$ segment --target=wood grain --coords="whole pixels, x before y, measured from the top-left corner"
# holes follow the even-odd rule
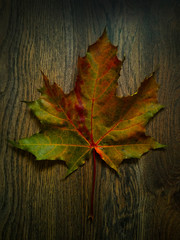
[[[180,240],[180,144],[180,113],[180,98],[180,4],[178,0],[127,1],[107,0],[62,0],[35,0],[28,1],[18,0],[0,0],[0,113],[1,129],[0,166],[0,239],[7,240],[26,239],[30,240],[61,239],[128,240],[156,240],[160,239],[173,240]],[[94,223],[90,223],[87,219],[89,212],[92,175],[92,161],[90,160],[80,169],[62,182],[62,177],[66,171],[65,165],[57,161],[35,161],[33,156],[22,151],[14,149],[7,143],[7,139],[17,140],[31,135],[39,130],[39,123],[21,100],[34,100],[38,98],[39,94],[36,89],[42,86],[41,69],[47,74],[51,81],[56,81],[67,93],[73,88],[76,75],[76,67],[78,55],[85,55],[88,45],[94,43],[101,34],[106,25],[112,43],[119,46],[118,51],[119,58],[126,57],[119,81],[120,95],[127,95],[135,92],[142,80],[156,70],[157,80],[161,87],[159,91],[159,101],[166,106],[148,125],[147,133],[151,135],[160,142],[167,145],[167,149],[163,151],[152,151],[145,155],[139,160],[132,160],[124,161],[120,168],[121,177],[117,177],[101,160],[97,160],[97,177],[94,207],[95,213]]]

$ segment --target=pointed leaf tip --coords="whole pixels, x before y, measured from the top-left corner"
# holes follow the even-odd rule
[[[40,70],[41,73],[43,77],[43,79],[46,85],[47,82],[49,82],[49,80],[42,70]]]
[[[105,27],[101,36],[108,36],[107,32],[107,28]]]
[[[8,144],[9,143],[14,147],[19,148],[19,143],[16,142],[8,139],[7,142],[8,140]]]

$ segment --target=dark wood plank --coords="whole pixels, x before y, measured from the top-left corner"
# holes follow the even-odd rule
[[[43,1],[1,0],[0,5],[0,112],[1,127],[0,168],[0,239],[49,239],[116,239],[139,239],[167,239],[176,240],[180,239],[180,157],[179,150],[180,130],[179,126],[180,46],[180,5],[178,0],[134,1],[101,0],[85,1],[81,0]],[[161,87],[159,91],[159,101],[166,106],[148,125],[147,133],[151,135],[162,143],[167,144],[167,149],[163,151],[152,151],[145,155],[139,161],[133,160],[124,161],[120,168],[121,177],[117,177],[101,160],[97,160],[97,175],[95,199],[95,218],[92,224],[86,219],[89,213],[93,162],[90,160],[81,168],[64,181],[61,180],[66,171],[65,165],[58,162],[45,161],[37,162],[32,155],[13,148],[7,143],[7,139],[18,139],[29,136],[38,131],[40,125],[21,100],[35,100],[40,96],[36,89],[42,86],[42,78],[39,70],[43,70],[47,74],[51,81],[55,81],[67,92],[73,89],[76,73],[77,55],[85,55],[88,45],[96,41],[106,25],[112,44],[119,45],[118,52],[119,58],[126,57],[119,82],[120,90],[120,95],[127,95],[135,92],[143,79],[157,69],[157,80]]]

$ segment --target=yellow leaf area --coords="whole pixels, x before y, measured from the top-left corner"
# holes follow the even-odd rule
[[[56,83],[50,84],[48,79],[43,73],[44,87],[39,90],[41,94],[40,98],[35,101],[26,103],[43,125],[43,131],[28,138],[22,139],[17,142],[12,144],[21,149],[26,150],[35,155],[37,160],[44,160],[42,159],[54,160],[58,159],[66,162],[68,168],[67,175],[71,174],[74,171],[80,166],[84,164],[93,148],[109,166],[118,172],[119,166],[123,159],[132,158],[140,158],[143,154],[151,149],[163,148],[164,146],[145,134],[145,127],[148,122],[163,106],[158,104],[157,97],[158,86],[153,75],[143,81],[136,94],[126,97],[120,98],[116,96],[117,81],[120,75],[122,63],[117,57],[117,47],[113,46],[108,38],[106,30],[94,45],[89,46],[86,56],[78,58],[78,73],[74,90],[68,94],[64,94],[60,87]]]

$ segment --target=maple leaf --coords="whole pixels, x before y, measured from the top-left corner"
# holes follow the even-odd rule
[[[26,150],[35,155],[37,160],[53,160],[57,159],[65,161],[68,169],[67,176],[84,164],[89,155],[93,149],[94,163],[95,165],[95,152],[112,168],[118,172],[119,166],[123,159],[132,158],[140,158],[140,156],[151,149],[163,148],[164,146],[145,134],[145,127],[148,122],[163,106],[158,103],[157,98],[158,85],[155,80],[154,74],[144,80],[136,94],[121,98],[116,96],[117,81],[120,75],[120,70],[123,63],[117,57],[117,47],[113,46],[108,38],[105,30],[101,37],[93,45],[89,46],[85,57],[78,57],[78,74],[74,90],[68,94],[64,94],[62,90],[56,83],[50,84],[48,79],[43,73],[44,87],[40,89],[41,96],[38,100],[26,103],[40,121],[46,127],[43,131],[32,136],[18,141],[17,143],[13,142],[13,145],[21,149]]]

